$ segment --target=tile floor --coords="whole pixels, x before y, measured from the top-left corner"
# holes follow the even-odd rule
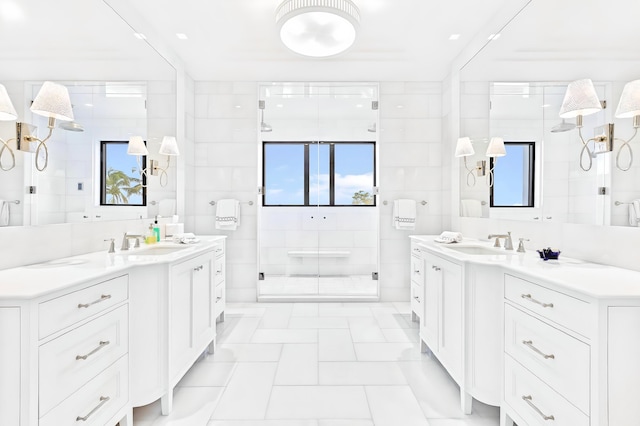
[[[474,413],[467,417],[460,411],[458,388],[439,363],[419,350],[417,323],[411,323],[409,303],[254,303],[227,305],[226,322],[218,324],[218,340],[215,354],[200,358],[175,389],[174,412],[169,416],[161,416],[159,402],[134,410],[134,426],[450,426],[495,426],[499,424],[499,409],[474,401]]]

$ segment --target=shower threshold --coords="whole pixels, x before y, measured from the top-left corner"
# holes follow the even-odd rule
[[[289,275],[287,276],[265,276],[264,280],[258,281],[259,289],[258,300],[285,300],[289,301],[294,300],[333,301],[343,300],[354,301],[369,301],[378,300],[378,281],[372,279],[370,275]]]

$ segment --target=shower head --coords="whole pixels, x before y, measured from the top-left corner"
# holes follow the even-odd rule
[[[575,124],[571,123],[566,123],[564,119],[562,119],[562,122],[552,127],[550,131],[553,133],[559,133],[568,131],[573,130],[576,126]]]
[[[83,132],[84,128],[78,123],[74,121],[69,121],[71,122],[62,122],[59,124],[59,128],[69,131],[76,132]]]

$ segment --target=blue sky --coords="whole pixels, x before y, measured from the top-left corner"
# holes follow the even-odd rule
[[[266,195],[266,204],[295,205],[304,205],[304,146],[300,144],[284,144],[267,144],[265,162],[267,169],[265,173]],[[371,193],[373,185],[373,144],[359,144],[335,143],[335,203],[339,205],[352,204],[353,194],[361,190]],[[310,204],[329,204],[329,144],[310,145]]]
[[[495,180],[493,191],[493,204],[497,206],[518,206],[527,205],[528,201],[528,187],[525,181],[528,177],[528,157],[529,147],[526,145],[511,144],[505,143],[506,156],[498,158],[494,171]]]
[[[130,155],[127,154],[127,143],[123,143],[121,144],[109,144],[107,157],[108,159],[107,170],[111,168],[125,172],[129,176],[139,178],[138,166],[136,162],[136,156]],[[132,195],[129,199],[129,203],[140,205],[142,201],[142,194],[138,195]],[[110,201],[108,196],[107,202]],[[133,168],[136,171],[132,172]]]

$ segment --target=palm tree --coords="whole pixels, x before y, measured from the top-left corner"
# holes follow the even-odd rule
[[[110,168],[107,172],[106,182],[105,186],[106,190],[107,202],[110,204],[128,204],[128,200],[131,195],[140,194],[143,188],[141,179],[134,177],[128,175],[122,171]]]

